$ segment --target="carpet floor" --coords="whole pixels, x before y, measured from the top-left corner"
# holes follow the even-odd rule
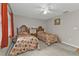
[[[36,49],[36,50],[26,52],[19,55],[17,56],[79,56],[79,54],[74,51],[76,50],[72,47],[65,45],[64,45],[60,43],[56,43],[49,46],[47,46],[44,42],[40,41],[39,45],[40,43],[40,50]],[[0,56],[6,56],[6,54],[7,48],[3,48],[5,49],[0,49]]]

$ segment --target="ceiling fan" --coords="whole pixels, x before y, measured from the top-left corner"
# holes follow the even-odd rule
[[[56,11],[56,9],[52,4],[48,3],[49,4],[42,4],[37,8],[41,13],[46,14],[53,12],[51,11]]]
[[[61,10],[61,8],[57,8],[56,4],[46,3],[48,4],[41,4],[38,8],[37,6],[37,10],[41,11],[39,12],[45,15],[49,13],[61,13],[59,12],[66,13],[70,11],[65,10]]]

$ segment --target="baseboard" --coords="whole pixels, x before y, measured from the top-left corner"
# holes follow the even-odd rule
[[[68,43],[64,42],[60,42],[62,43],[72,47],[77,48],[75,49],[79,48],[78,46],[72,45]]]

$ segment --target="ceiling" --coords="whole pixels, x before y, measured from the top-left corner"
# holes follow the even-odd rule
[[[44,14],[40,12],[41,6],[46,5],[46,3],[10,3],[12,9],[15,15],[23,16],[32,18],[41,20],[45,20],[50,19],[56,16],[62,15],[68,11],[68,12],[72,12],[78,10],[79,8],[78,9],[79,4],[77,3],[53,3],[49,4],[51,5],[51,8],[52,6],[54,10],[51,10],[51,12],[47,14],[44,15]]]

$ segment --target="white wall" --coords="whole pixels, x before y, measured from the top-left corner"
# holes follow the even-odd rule
[[[46,21],[42,20],[34,19],[21,16],[19,16],[15,15],[14,18],[14,27],[15,31],[14,29],[16,35],[16,28],[22,26],[20,25],[25,25],[29,27],[32,27],[37,28],[39,26],[43,26],[45,29],[46,31]]]
[[[73,46],[78,47],[79,47],[79,11],[78,11],[64,15],[60,17],[61,19],[61,25],[54,25],[54,19],[48,20],[48,23],[47,21],[48,24],[47,23],[48,28],[48,30],[50,33],[54,33],[58,34],[61,40],[61,41]]]
[[[54,25],[54,19],[49,20],[47,21],[34,19],[21,16],[14,16],[14,24],[15,34],[16,32],[16,28],[24,24],[28,26],[29,27],[39,27],[37,26],[42,25],[45,29],[47,31],[51,33],[56,33],[59,37],[61,40],[61,41],[73,46],[78,47],[79,47],[79,11],[78,11],[64,15],[60,17],[61,19],[61,25]]]

